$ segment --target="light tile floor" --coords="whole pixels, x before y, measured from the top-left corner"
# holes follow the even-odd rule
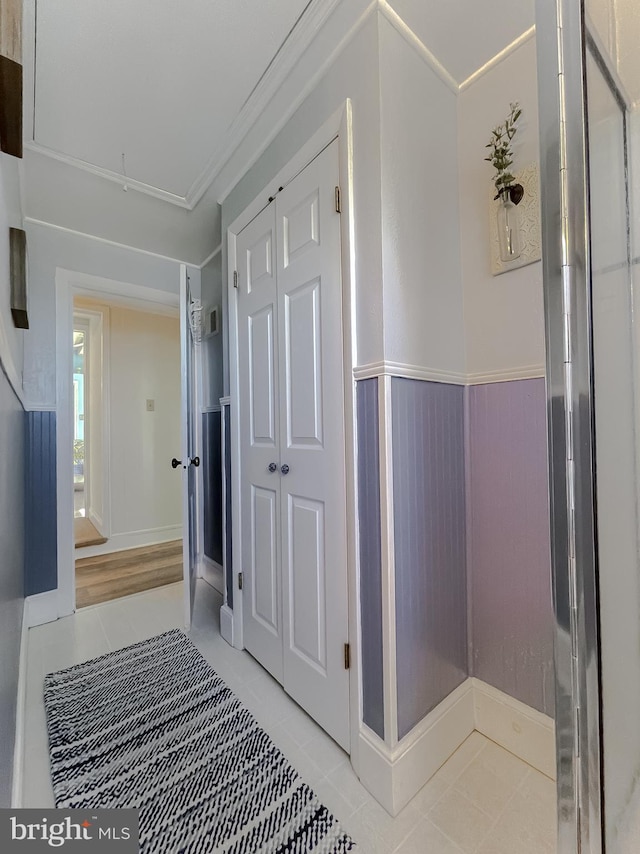
[[[480,734],[474,732],[401,813],[393,820],[359,783],[344,752],[286,695],[280,686],[246,653],[230,648],[219,634],[220,595],[204,582],[199,582],[191,637],[199,650],[244,702],[328,808],[332,810],[358,844],[361,854],[545,854],[556,851],[555,783]],[[29,630],[25,769],[23,806],[53,806],[42,690],[44,674],[104,653],[182,625],[182,584],[177,584],[88,608],[71,617]]]

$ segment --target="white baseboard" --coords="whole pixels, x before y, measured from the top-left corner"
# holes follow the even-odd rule
[[[103,518],[94,513],[92,510],[89,510],[88,515],[88,519],[94,526],[98,532],[105,536],[104,531],[105,530]]]
[[[361,727],[359,748],[360,776],[361,782],[392,816],[397,815],[474,730],[474,710],[472,682],[468,679],[447,697],[392,749],[388,746],[366,726]]]
[[[27,628],[31,628],[40,625],[57,620],[59,615],[58,604],[58,589],[45,592],[29,596],[25,598],[24,607],[24,618]]]
[[[159,544],[182,538],[182,525],[177,525],[159,528],[123,533],[112,534],[106,543],[96,546],[81,547],[75,550],[75,558],[81,558],[98,556],[108,554],[130,549]]]
[[[362,724],[359,741],[359,771],[361,783],[393,817],[400,812],[475,729],[551,778],[556,779],[555,725],[552,719],[476,678],[468,678],[417,725],[395,748],[391,748],[366,726]]]
[[[226,604],[221,607],[220,614],[220,627],[221,635],[226,642],[232,646],[234,645],[234,633],[233,612]]]
[[[222,566],[205,555],[203,555],[201,563],[201,577],[218,592],[224,596],[224,575]]]
[[[16,718],[13,769],[11,807],[17,809],[22,807],[23,795],[24,762],[25,754],[25,733],[26,711],[28,635],[27,614],[27,602],[25,598],[23,605],[23,612],[20,644],[19,663],[16,708]]]
[[[476,678],[472,678],[475,722],[475,728],[480,732],[552,779],[556,780],[556,762],[555,723],[551,718]]]

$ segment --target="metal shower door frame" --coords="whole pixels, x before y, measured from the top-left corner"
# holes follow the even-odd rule
[[[590,288],[588,152],[585,75],[587,43],[584,0],[536,0],[542,199],[543,261],[546,343],[548,423],[554,606],[556,625],[555,652],[556,680],[556,737],[558,780],[558,854],[603,853],[603,804],[597,548],[593,378],[593,348]]]

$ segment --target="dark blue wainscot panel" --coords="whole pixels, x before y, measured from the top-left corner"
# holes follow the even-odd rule
[[[382,622],[381,544],[378,396],[378,379],[374,378],[357,382],[357,425],[359,532],[360,556],[360,590],[362,651],[363,721],[383,739],[384,737],[383,649]]]
[[[467,637],[464,388],[460,386],[407,379],[395,378],[392,382],[392,416],[397,668],[398,713],[398,737],[402,738],[426,715],[467,677]]]
[[[57,585],[57,507],[56,484],[56,414],[51,411],[32,411],[27,413],[26,462],[26,495],[25,499],[26,519],[25,595],[31,595],[55,589]]]
[[[219,565],[223,565],[222,542],[222,469],[221,429],[221,411],[203,413],[203,471],[204,493],[204,554]]]

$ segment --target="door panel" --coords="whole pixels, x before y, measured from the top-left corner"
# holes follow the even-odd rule
[[[278,519],[278,496],[276,491],[252,486],[252,514],[251,527],[253,535],[251,558],[251,607],[252,618],[261,623],[265,629],[277,637],[279,624],[278,613],[277,553],[276,546],[278,535],[277,527]]]
[[[242,547],[245,609],[243,618],[244,642],[248,651],[279,681],[283,681],[281,579],[280,575],[279,434],[276,295],[275,258],[275,209],[271,204],[237,236],[238,291],[239,407],[241,466],[240,478]],[[276,470],[268,471],[273,463]]]
[[[282,558],[284,641],[284,688],[342,746],[349,749],[349,678],[344,666],[344,643],[348,641],[348,601],[346,559],[346,505],[341,268],[340,263],[340,217],[335,210],[335,187],[338,183],[338,146],[336,140],[276,196],[278,254],[277,265],[279,374],[283,392],[280,397],[280,462],[290,468],[281,478]]]
[[[251,429],[252,430],[251,441],[253,446],[260,445],[276,450],[277,441],[275,425],[275,402],[274,398],[275,378],[275,368],[274,364],[275,346],[273,332],[273,306],[269,305],[249,318],[250,373],[248,386]]]
[[[288,528],[291,533],[289,543],[291,552],[288,564],[292,576],[288,583],[294,594],[290,601],[291,612],[289,622],[290,630],[289,645],[291,650],[326,676],[326,609],[325,592],[326,586],[324,548],[325,538],[324,503],[290,495]]]
[[[289,368],[286,379],[287,447],[322,447],[322,363],[320,302],[321,284],[318,278],[285,295],[285,306],[286,364]]]
[[[282,217],[283,254],[283,264],[285,268],[298,259],[308,250],[318,246],[320,241],[319,234],[319,192],[317,189]]]

